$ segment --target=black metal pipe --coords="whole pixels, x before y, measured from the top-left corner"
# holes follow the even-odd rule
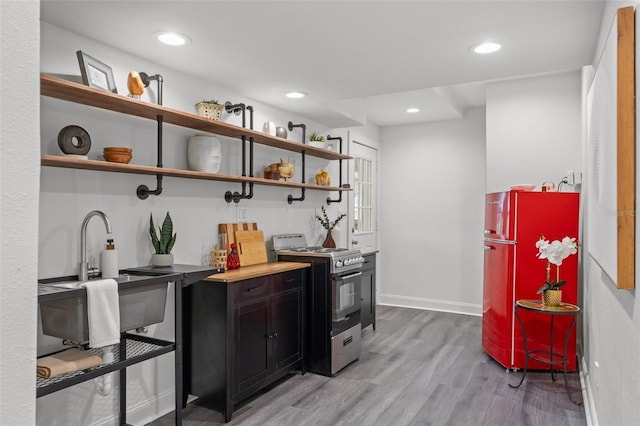
[[[254,178],[254,137],[250,135],[249,140],[249,176]],[[253,130],[254,126],[253,114],[254,110],[250,105],[246,107],[249,112],[249,121],[250,129]],[[253,182],[249,182],[249,193],[246,197],[247,200],[253,198],[253,186],[254,186]]]
[[[289,131],[293,131],[294,128],[298,127],[302,128],[302,144],[306,144],[306,125],[302,123],[294,125],[290,120],[288,126]],[[302,176],[301,183],[305,183],[306,166],[305,162],[306,150],[301,150],[302,162],[302,172],[301,170]],[[301,197],[295,198],[291,195],[288,196],[287,200],[290,205],[294,201],[305,201],[305,188],[301,188]]]
[[[151,76],[144,72],[140,72],[139,75],[145,87],[149,86],[150,82],[154,80],[157,81],[158,89],[157,100],[159,105],[162,105],[162,101],[163,95],[162,96],[163,88],[163,78],[160,74],[156,74]]]
[[[151,81],[156,81],[158,90],[157,97],[157,103],[162,106],[163,100],[163,78],[159,73],[151,76],[144,72],[140,72],[139,75],[145,87],[148,87]],[[155,190],[151,190],[145,185],[139,185],[137,188],[136,193],[139,199],[147,199],[149,195],[160,195],[162,192],[162,185],[163,175],[159,173],[156,176],[157,185]],[[162,153],[163,139],[162,134],[163,116],[159,115],[157,117],[157,168],[163,168]]]
[[[305,199],[305,188],[301,188],[301,196],[297,198],[295,198],[291,195],[288,195],[287,202],[288,200],[288,204],[292,204],[294,200],[295,201],[304,201]]]
[[[293,131],[294,128],[298,127],[302,128],[302,144],[306,144],[306,125],[304,124],[303,123],[294,125],[290,120],[288,123],[288,129],[289,131]]]
[[[329,206],[331,203],[338,202],[338,203],[342,201],[342,191],[339,191],[339,194],[338,199],[331,199],[331,197],[327,197],[326,201]],[[327,135],[327,140],[338,140],[339,142],[339,152],[342,153],[342,137],[332,137],[329,135]],[[342,159],[340,159],[339,162],[339,187],[342,188]]]
[[[250,129],[253,130],[253,112],[254,110],[252,106],[248,106],[243,103],[233,104],[228,101],[225,104],[225,111],[237,115],[242,114],[242,127],[246,129],[246,110],[249,110],[250,114]],[[227,191],[224,197],[227,203],[233,202],[238,204],[241,199],[251,199],[253,196],[253,182],[249,182],[249,193],[247,193],[247,182],[242,182],[242,193]],[[247,137],[244,135],[241,136],[242,144],[242,176],[247,177],[247,157],[246,147]],[[254,138],[250,135],[249,140],[249,177],[253,177]]]
[[[160,195],[163,189],[162,186],[163,175],[159,172],[156,176],[157,186],[155,190],[151,190],[145,185],[138,185],[136,192],[138,198],[143,200],[148,198],[149,195]],[[163,168],[163,116],[159,115],[156,117],[157,123],[157,168]]]

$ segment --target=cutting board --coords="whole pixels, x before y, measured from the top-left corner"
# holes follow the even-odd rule
[[[267,263],[267,256],[263,231],[261,230],[250,230],[248,231],[236,231],[235,236],[241,267],[246,266]]]
[[[258,230],[257,223],[249,222],[245,223],[223,223],[219,224],[218,234],[223,234],[227,236],[227,246],[226,248],[229,252],[231,243],[236,243],[235,234],[236,231],[243,231]]]

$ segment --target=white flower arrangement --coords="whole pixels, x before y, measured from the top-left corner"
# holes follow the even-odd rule
[[[547,260],[547,270],[546,283],[536,292],[539,294],[549,290],[556,290],[567,282],[559,280],[559,269],[564,259],[571,255],[577,253],[577,245],[576,238],[564,237],[561,241],[557,240],[550,242],[542,235],[540,239],[535,244],[538,249],[538,258]],[[550,272],[551,268],[550,264],[556,265],[556,280],[550,280]]]

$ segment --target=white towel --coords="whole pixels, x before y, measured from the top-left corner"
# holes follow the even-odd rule
[[[98,348],[119,343],[120,341],[120,320],[119,303],[118,286],[116,281],[112,279],[89,281],[81,285],[86,288],[87,294],[87,307],[89,331],[89,346],[93,348]]]

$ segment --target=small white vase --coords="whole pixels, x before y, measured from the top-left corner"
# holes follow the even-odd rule
[[[162,267],[171,266],[173,263],[174,258],[172,253],[168,253],[170,254],[153,254],[151,260],[152,267],[153,266],[158,267]]]
[[[187,153],[188,164],[191,170],[213,173],[219,172],[221,161],[221,147],[219,139],[213,135],[205,134],[197,134],[189,138]]]
[[[263,133],[273,136],[276,136],[276,126],[274,122],[268,121],[263,124],[263,130],[262,128]]]

